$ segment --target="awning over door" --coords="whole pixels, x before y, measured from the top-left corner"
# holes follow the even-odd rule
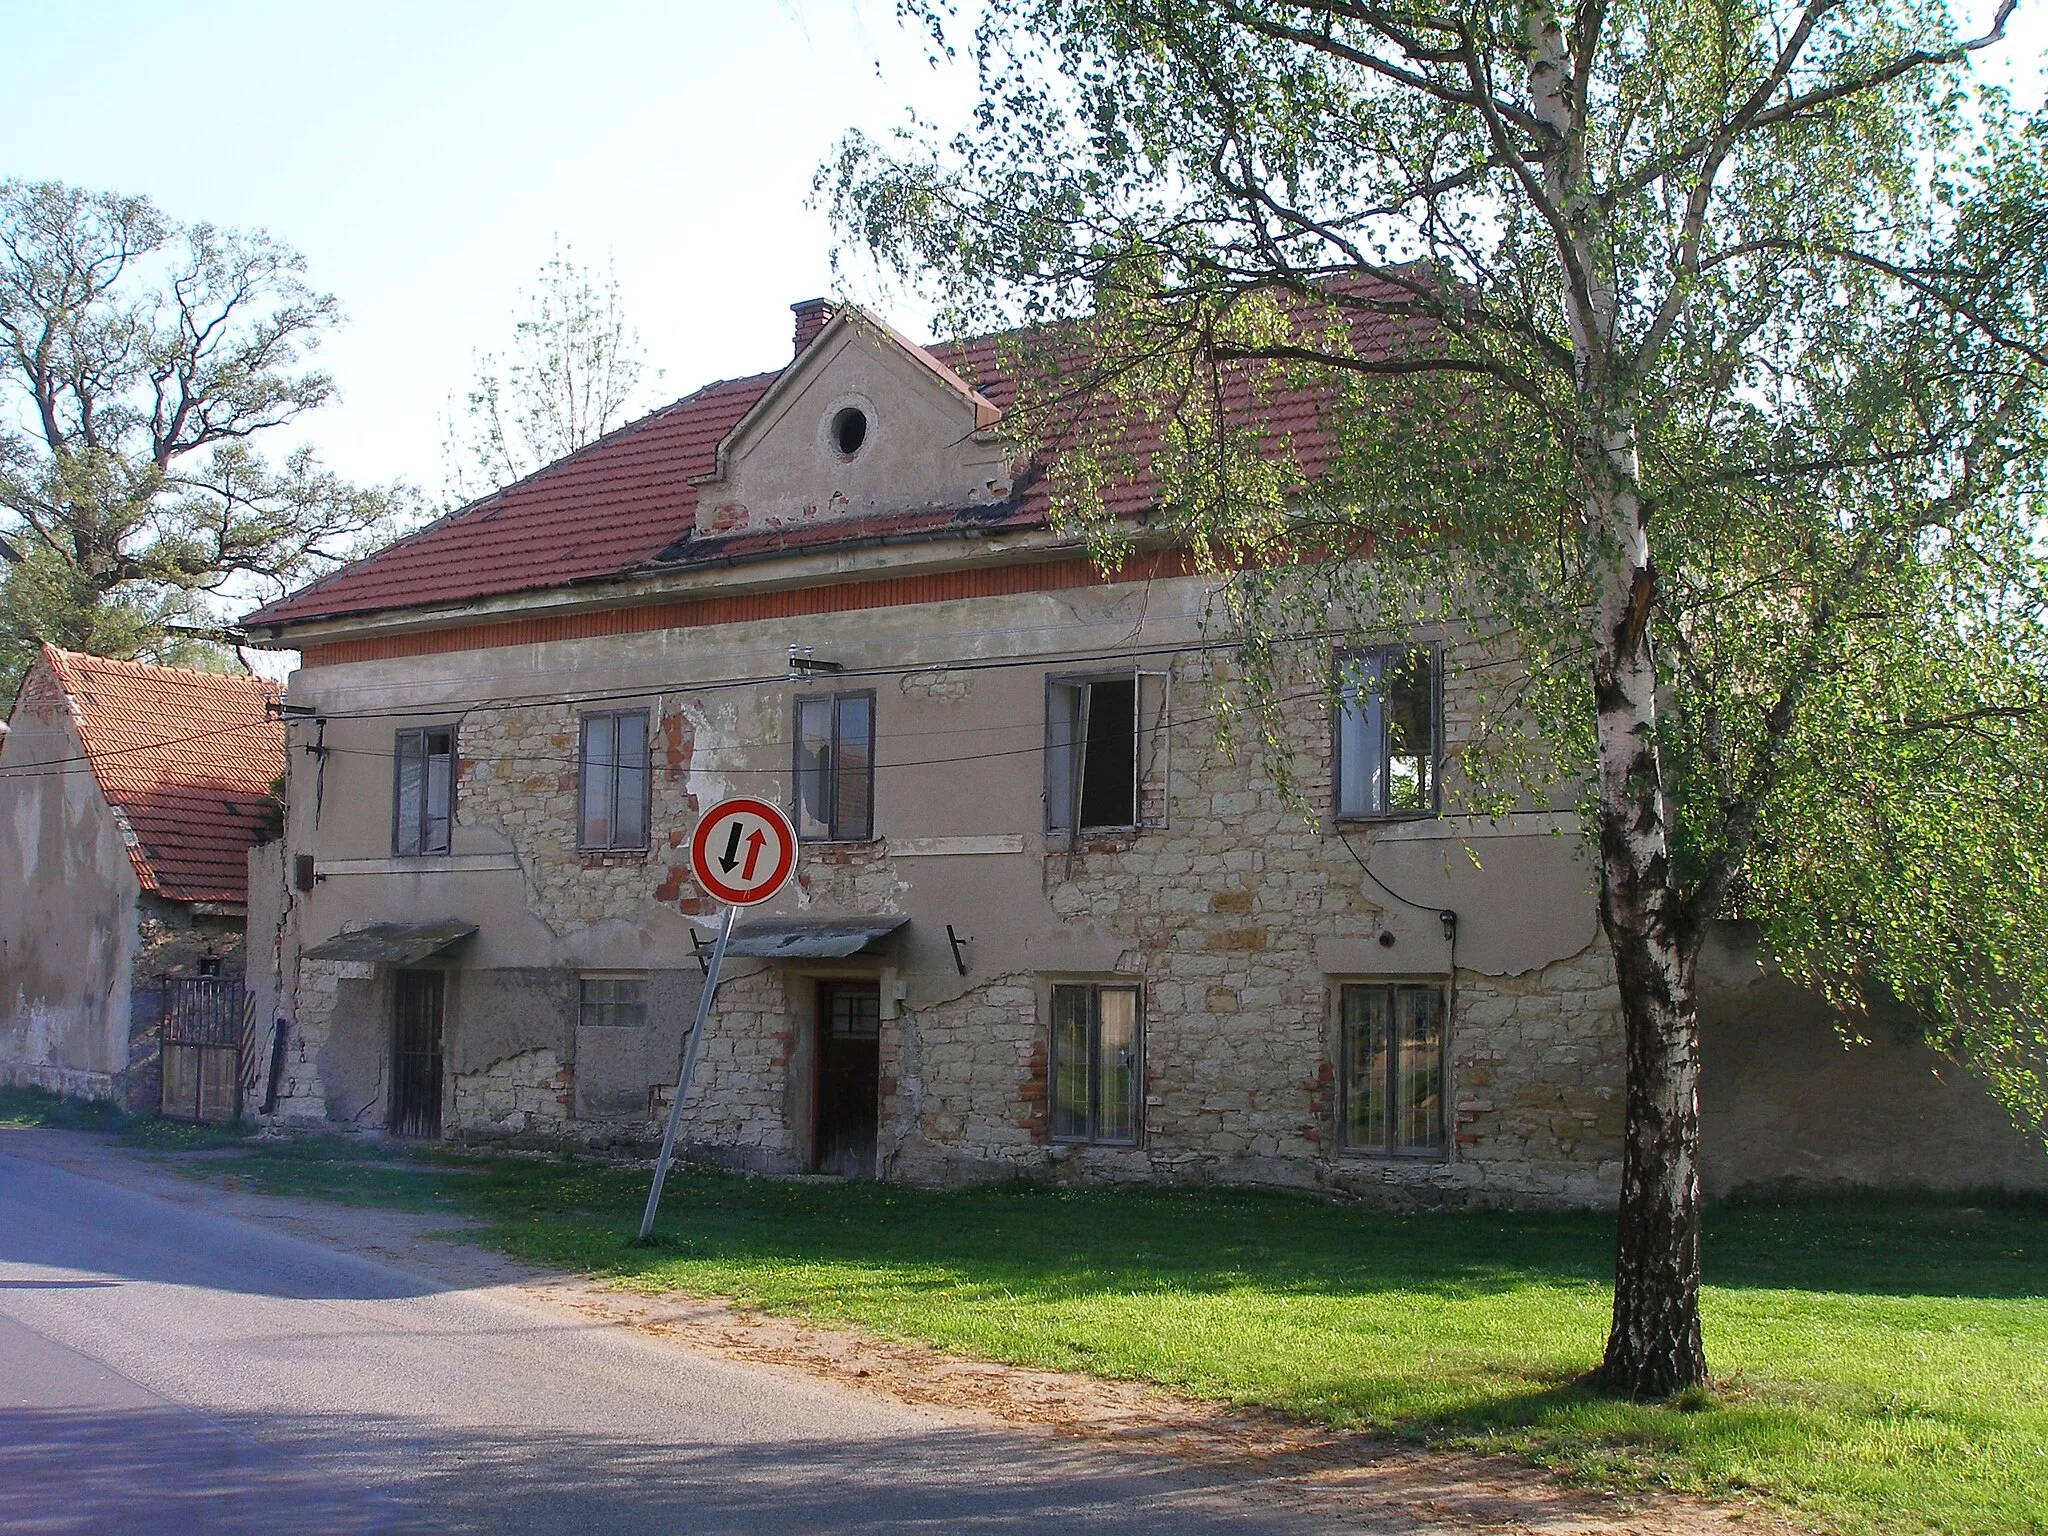
[[[729,956],[774,959],[805,959],[844,958],[874,951],[909,922],[906,916],[884,916],[867,918],[815,920],[764,919],[755,923],[742,918],[733,932],[726,951]]]
[[[409,966],[450,948],[479,931],[476,924],[449,919],[426,922],[399,922],[375,923],[337,935],[302,952],[305,959]]]

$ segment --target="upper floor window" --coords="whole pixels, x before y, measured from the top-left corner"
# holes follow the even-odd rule
[[[449,853],[452,816],[454,765],[452,728],[399,730],[395,739],[394,852],[400,856]]]
[[[1048,678],[1045,771],[1047,831],[1068,833],[1165,826],[1167,809],[1168,679],[1165,673],[1135,671],[1095,677]]]
[[[1443,1145],[1444,988],[1431,984],[1359,984],[1343,986],[1340,996],[1342,1035],[1341,1053],[1342,1141],[1346,1149],[1391,1155],[1439,1153]]]
[[[805,841],[865,841],[873,838],[873,764],[875,697],[872,691],[798,697],[795,702],[795,792],[798,836]]]
[[[1138,987],[1125,985],[1057,984],[1051,987],[1051,1133],[1054,1140],[1132,1145],[1137,1142],[1142,1078]]]
[[[588,714],[582,718],[579,763],[579,848],[600,850],[647,848],[649,837],[649,796],[648,715],[644,710]]]
[[[1337,660],[1340,705],[1334,751],[1335,813],[1340,819],[1432,814],[1438,809],[1441,711],[1440,664],[1435,648],[1392,646],[1342,655]]]

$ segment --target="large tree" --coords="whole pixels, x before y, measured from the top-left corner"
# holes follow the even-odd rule
[[[172,221],[145,199],[45,183],[0,182],[0,683],[11,687],[36,640],[112,655],[161,657],[190,647],[173,632],[209,618],[201,598],[237,580],[283,587],[350,551],[393,512],[396,493],[355,488],[322,469],[308,448],[269,462],[254,442],[333,398],[332,379],[305,364],[305,355],[337,321],[336,301],[304,284],[302,257],[269,235]]]
[[[444,441],[444,501],[452,508],[507,485],[584,446],[626,422],[642,397],[642,382],[659,383],[660,370],[648,376],[642,343],[626,312],[619,283],[609,263],[601,277],[559,246],[540,270],[533,289],[521,293],[508,355],[485,353],[476,360],[476,377],[457,409],[451,404]]]
[[[1506,804],[1544,757],[1578,778],[1626,1030],[1626,1114],[1612,1329],[1598,1379],[1613,1393],[1660,1399],[1706,1378],[1700,1318],[1696,959],[1713,920],[1756,917],[1772,955],[1859,1020],[1886,1013],[1982,1069],[2020,1122],[2040,1129],[2048,972],[2048,616],[2042,533],[2048,141],[1967,73],[1972,53],[1999,37],[2015,0],[1960,31],[1940,6],[1896,0],[1523,0],[988,0],[972,40],[983,86],[976,118],[952,140],[849,141],[821,177],[851,243],[938,286],[957,325],[1056,320],[1054,356],[1014,359],[1027,380],[1012,426],[1054,461],[1062,512],[1107,551],[1134,537],[1180,542],[1228,577],[1251,684],[1275,677],[1280,636],[1444,621],[1506,634],[1520,662],[1488,680],[1490,728],[1459,763],[1469,806]],[[1135,411],[1154,420],[1165,505],[1142,530],[1105,518],[1100,488],[1136,468],[1098,424]],[[1319,390],[1332,452],[1312,483],[1248,409],[1264,392]],[[914,0],[904,7],[948,49],[951,6]],[[1534,719],[1549,750],[1533,754],[1514,722]]]

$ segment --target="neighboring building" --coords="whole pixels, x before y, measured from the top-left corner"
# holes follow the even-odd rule
[[[161,1028],[168,1014],[191,1023],[187,1045],[170,1056],[172,1107],[214,1116],[233,1112],[241,1009],[223,1007],[223,997],[238,997],[243,965],[248,849],[272,830],[277,810],[271,789],[284,771],[277,688],[261,679],[107,659],[43,646],[22,682],[0,748],[0,1080],[153,1110],[159,1106]]]
[[[993,343],[923,351],[863,314],[799,304],[795,359],[777,373],[714,384],[248,618],[265,643],[295,649],[288,839],[269,864],[279,889],[260,931],[282,1036],[279,1115],[435,1134],[640,1145],[657,1136],[700,977],[696,943],[712,908],[688,877],[685,843],[699,809],[743,789],[789,804],[805,843],[796,888],[742,921],[683,1122],[692,1153],[742,1166],[944,1181],[1050,1171],[1073,1177],[1241,1179],[1328,1187],[1402,1201],[1611,1202],[1618,1184],[1623,1050],[1609,963],[1574,819],[1539,804],[1493,823],[1440,815],[1445,767],[1470,731],[1488,648],[1468,634],[1421,631],[1360,654],[1303,648],[1282,718],[1311,825],[1254,760],[1219,748],[1206,689],[1232,662],[1210,639],[1211,585],[1165,551],[1106,575],[1050,522],[1044,466],[1014,462]],[[2048,1182],[2048,1167],[1969,1080],[1938,1080],[1918,1047],[1842,1055],[1816,1007],[1754,967],[1730,936],[1709,954],[1707,1173],[1714,1188],[1776,1176],[1963,1184]],[[1289,394],[1262,407],[1311,475],[1324,447],[1313,398]],[[1156,490],[1140,478],[1112,501],[1142,514]]]

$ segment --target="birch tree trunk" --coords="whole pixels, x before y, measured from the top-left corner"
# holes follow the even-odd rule
[[[1602,921],[1614,956],[1626,1041],[1627,1104],[1612,1328],[1598,1379],[1604,1390],[1636,1400],[1664,1399],[1707,1378],[1698,1307],[1701,1214],[1697,1165],[1699,1056],[1691,952],[1681,930],[1681,909],[1671,871],[1661,768],[1656,745],[1656,675],[1647,626],[1656,583],[1637,490],[1634,430],[1625,413],[1613,412],[1589,470],[1595,487],[1588,501],[1596,543],[1608,556],[1600,592],[1593,680],[1597,718]]]

